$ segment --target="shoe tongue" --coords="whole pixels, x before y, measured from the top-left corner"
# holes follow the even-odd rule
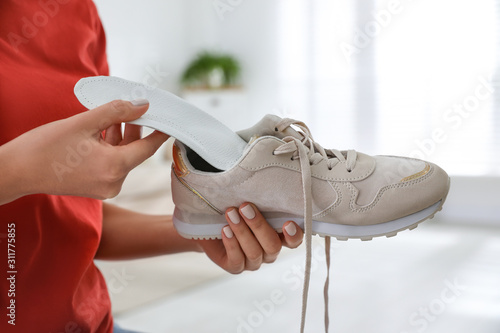
[[[278,116],[270,114],[264,116],[260,121],[253,126],[247,129],[243,130],[237,132],[238,135],[246,141],[249,142],[258,137],[267,136],[273,136],[282,139],[287,136],[291,136],[302,140],[302,136],[295,130],[291,126],[287,127],[284,131],[278,131],[276,130],[278,122],[283,119]]]

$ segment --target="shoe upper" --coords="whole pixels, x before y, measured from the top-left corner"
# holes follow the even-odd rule
[[[445,198],[448,191],[448,175],[435,164],[415,159],[391,156],[370,156],[359,152],[324,149],[311,139],[307,144],[310,134],[305,124],[268,115],[254,126],[238,133],[248,144],[241,158],[230,170],[220,171],[210,166],[192,151],[179,142],[175,143],[174,164],[172,175],[172,186],[174,202],[183,213],[221,215],[227,207],[237,206],[246,201],[256,204],[265,216],[284,214],[289,218],[303,217],[304,205],[302,170],[299,157],[293,146],[303,141],[307,146],[310,169],[313,220],[350,225],[373,225],[401,218],[426,208]],[[297,125],[299,130],[294,129],[291,125]]]

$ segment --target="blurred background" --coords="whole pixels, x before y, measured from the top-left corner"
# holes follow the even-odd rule
[[[95,0],[107,33],[110,74],[172,91],[208,112],[236,131],[251,126],[267,113],[304,120],[323,147],[357,150],[371,154],[402,155],[430,160],[442,166],[452,177],[452,189],[442,212],[412,232],[404,231],[395,238],[333,243],[331,295],[332,332],[477,332],[500,333],[500,0],[453,1],[449,0],[142,0]],[[142,260],[98,263],[108,282],[116,320],[126,327],[146,332],[298,332],[301,291],[294,282],[302,276],[304,248],[284,252],[277,262],[255,272],[230,277],[201,254],[183,254]],[[173,210],[170,191],[169,144],[130,174],[120,195],[111,202],[150,214],[170,214]],[[312,280],[307,332],[323,331],[322,286],[325,272],[321,238],[315,240],[316,267]],[[271,293],[282,293],[282,302],[272,302]]]

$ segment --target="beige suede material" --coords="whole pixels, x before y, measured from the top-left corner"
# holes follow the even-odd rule
[[[422,210],[445,198],[448,190],[448,175],[436,165],[419,160],[388,156],[369,156],[358,152],[355,167],[349,172],[344,162],[338,162],[330,171],[325,160],[311,166],[313,214],[314,220],[338,224],[355,225],[372,225],[394,220]],[[257,205],[263,213],[280,213],[284,216],[302,216],[304,209],[302,178],[299,159],[293,158],[293,153],[274,154],[274,150],[286,143],[279,138],[272,135],[258,138],[251,143],[238,163],[232,168],[223,172],[204,172],[196,170],[187,160],[185,148],[181,144],[177,143],[188,172],[180,178],[187,184],[183,184],[173,175],[172,182],[174,203],[180,210],[196,215],[217,215],[216,210],[223,212],[229,207],[238,206],[244,202],[251,202]],[[273,134],[274,117],[267,117],[255,128],[239,134],[247,140],[256,131],[260,134]]]
[[[263,211],[281,211],[300,216],[303,212],[304,199],[303,201],[302,187],[300,175],[297,171],[285,169],[277,167],[268,167],[268,168],[255,172],[243,183],[225,186],[223,187],[197,186],[197,190],[204,195],[208,195],[212,204],[222,210],[232,206],[238,206],[246,201],[255,203]],[[313,193],[313,212],[320,212],[328,208],[336,201],[337,197],[336,193],[332,185],[327,182],[313,179],[312,185]],[[190,179],[188,174],[186,180]]]
[[[214,215],[221,215],[187,187],[179,181],[179,180],[172,169],[171,178],[171,185],[172,195],[174,199],[174,202],[177,208],[184,212],[189,212],[197,214]]]
[[[359,192],[356,202],[359,205],[366,205],[372,202],[380,189],[385,186],[397,183],[402,179],[424,170],[427,164],[422,161],[414,159],[389,156],[374,156],[376,163],[375,171],[370,176],[370,177],[360,181],[353,182],[353,186],[357,188]]]
[[[210,173],[200,172],[194,169],[187,159],[185,148],[177,142],[184,163],[190,172],[181,178],[201,196],[208,201],[219,210],[223,211],[232,206],[236,207],[246,201],[258,204],[260,209],[264,211],[281,211],[300,216],[303,212],[303,202],[301,176],[300,172],[295,165],[298,161],[291,161],[289,157],[280,157],[289,163],[290,169],[272,165],[258,171],[249,171],[240,167],[236,167],[224,172],[216,173]],[[329,208],[337,199],[336,191],[330,183],[314,178],[312,182],[313,196],[313,212],[319,213]],[[172,183],[174,203],[186,207],[186,201],[197,208],[187,207],[181,209],[190,211],[199,209],[200,204],[204,211],[206,207],[205,202],[195,195],[172,174]],[[269,154],[273,157],[271,148]],[[256,149],[261,149],[258,145]]]
[[[345,182],[338,184],[341,190],[339,206],[324,216],[315,216],[315,220],[327,222],[333,221],[337,224],[356,225],[372,225],[391,221],[406,216],[424,209],[445,198],[448,191],[448,175],[439,167],[431,163],[431,169],[427,174],[419,178],[406,182],[400,182],[385,186],[379,190],[374,200],[368,205],[361,206],[356,203],[358,192],[356,188],[350,182]]]
[[[194,169],[189,165],[186,166],[191,169],[189,175],[183,177],[183,179],[187,179],[190,184],[197,188],[203,187],[219,189],[223,188],[234,187],[238,185],[247,181],[254,173],[250,171],[237,167],[231,169],[224,172],[215,173],[211,173],[199,172]]]
[[[255,141],[252,148],[248,151],[244,159],[240,161],[239,165],[243,168],[250,171],[257,171],[272,166],[276,166],[288,169],[295,170],[300,172],[300,162],[297,160],[291,160],[292,154],[274,155],[273,151],[284,143],[283,141],[274,137],[262,137]],[[326,165],[326,160],[311,166],[311,175],[316,178],[325,180],[336,181],[358,181],[367,178],[374,171],[376,163],[374,158],[362,153],[357,153],[358,157],[355,168],[350,172],[347,170],[345,162],[339,162],[330,171]]]

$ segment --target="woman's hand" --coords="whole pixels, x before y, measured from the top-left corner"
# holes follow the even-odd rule
[[[222,229],[222,240],[199,240],[198,243],[207,256],[218,265],[230,273],[237,274],[245,270],[257,270],[264,263],[271,263],[275,261],[283,246],[294,248],[298,247],[301,243],[303,238],[303,231],[298,227],[296,223],[289,221],[284,224],[283,233],[279,234],[270,226],[262,215],[254,205],[250,203],[244,203],[238,208],[230,208],[226,210],[226,219],[229,224]]]
[[[132,102],[116,100],[89,111],[33,129],[0,147],[0,183],[2,190],[0,194],[0,204],[4,204],[24,195],[36,193],[83,196],[100,199],[114,197],[119,193],[123,182],[129,171],[151,156],[169,136],[156,131],[141,140],[141,127],[127,124],[122,136],[121,124],[138,118],[145,113],[149,105],[144,99]]]

